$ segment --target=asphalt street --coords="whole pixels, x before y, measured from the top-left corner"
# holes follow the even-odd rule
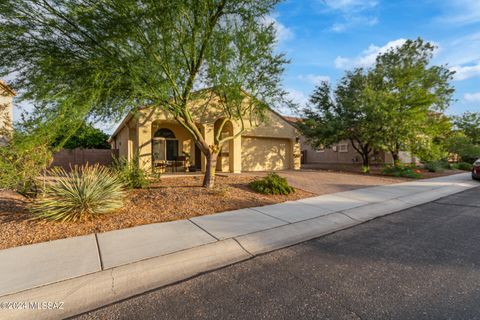
[[[380,218],[336,233],[267,254],[163,288],[158,289],[80,316],[75,319],[300,319],[480,319],[480,187]]]

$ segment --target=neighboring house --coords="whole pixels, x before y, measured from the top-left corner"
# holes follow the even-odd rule
[[[360,155],[353,147],[350,141],[346,140],[342,141],[327,148],[320,148],[316,149],[309,145],[305,138],[302,135],[301,140],[302,155],[305,157],[304,162],[308,164],[314,163],[335,164],[335,163],[342,164],[362,164],[362,159]],[[370,158],[371,164],[378,164],[391,163],[392,161],[391,154],[381,151],[371,153]]]
[[[309,164],[358,164],[362,163],[361,155],[355,150],[349,140],[344,140],[327,148],[315,148],[310,145],[305,137],[301,135],[300,141],[302,156],[302,163]],[[379,164],[392,163],[393,159],[390,153],[382,151],[374,151],[370,156],[370,160],[371,164]],[[400,161],[404,163],[411,163],[416,162],[415,158],[411,156],[409,152],[400,152]],[[302,119],[293,117],[284,117],[294,125]]]
[[[199,149],[195,144],[191,134],[177,122],[171,115],[160,108],[150,107],[144,107],[134,114],[129,114],[115,131],[109,140],[113,149],[119,149],[119,155],[131,159],[137,152],[144,169],[154,168],[158,165],[167,165],[167,170],[175,170],[179,162],[185,161],[185,152],[189,155],[191,164],[198,170],[204,171],[206,167],[206,160]],[[243,171],[268,171],[300,168],[300,155],[299,134],[296,128],[288,121],[269,108],[266,112],[265,122],[254,119],[244,119],[245,131],[240,135],[223,146],[217,162],[217,171],[239,173]],[[195,122],[202,133],[207,143],[213,144],[220,122],[219,118],[220,110],[215,103],[209,103],[208,108],[204,108],[200,103],[190,105]],[[223,131],[225,135],[230,136],[239,132],[241,127],[241,121],[229,121]]]
[[[0,146],[4,146],[8,143],[8,138],[12,130],[13,118],[13,98],[16,94],[4,81],[0,80]]]

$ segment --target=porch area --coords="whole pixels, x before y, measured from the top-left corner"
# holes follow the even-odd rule
[[[196,144],[190,132],[175,121],[169,120],[155,120],[150,123],[137,127],[138,147],[141,165],[146,169],[150,169],[155,173],[174,176],[198,174],[204,172],[206,168],[206,158]],[[216,168],[216,172],[224,172],[239,173],[241,170],[241,136],[224,143],[219,153]],[[210,145],[214,144],[214,138],[218,133],[221,126],[219,120],[212,124],[197,124],[197,128],[200,130],[206,142]],[[233,135],[235,126],[232,122],[228,121],[224,126],[220,134],[220,138]],[[136,146],[132,144],[132,149],[131,156],[135,152]]]

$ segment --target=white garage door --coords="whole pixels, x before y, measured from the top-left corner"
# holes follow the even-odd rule
[[[290,161],[290,141],[287,139],[278,139],[251,137],[242,137],[242,171],[267,171],[288,169]]]

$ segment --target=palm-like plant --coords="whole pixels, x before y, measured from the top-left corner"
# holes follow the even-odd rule
[[[120,177],[107,168],[99,165],[74,167],[69,173],[61,168],[55,168],[50,171],[51,175],[57,179],[46,185],[43,195],[38,198],[32,205],[32,211],[37,218],[41,218],[59,221],[75,221],[88,216],[90,217],[107,213],[122,207],[125,194],[124,185]]]

